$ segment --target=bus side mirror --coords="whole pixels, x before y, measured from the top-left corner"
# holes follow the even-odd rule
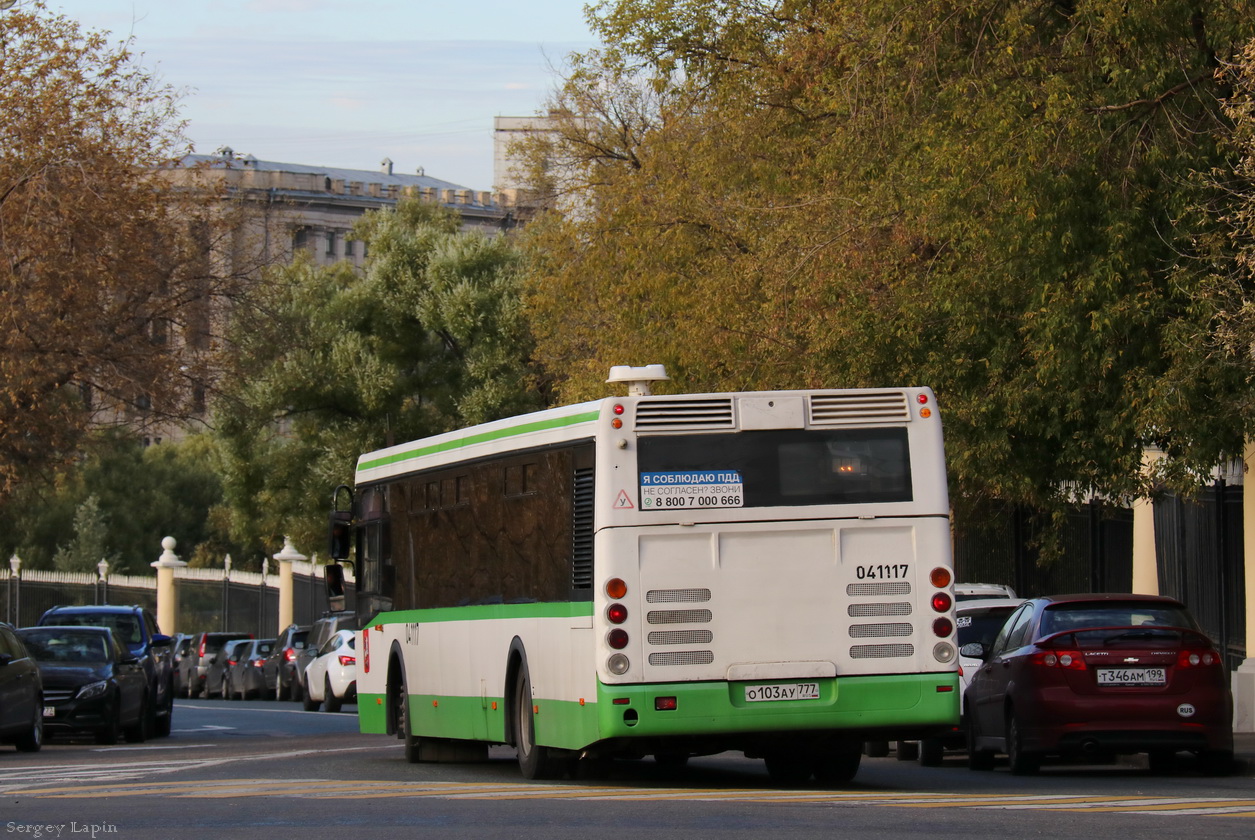
[[[349,558],[352,544],[352,490],[346,485],[341,485],[334,488],[332,500],[332,508],[329,519],[329,529],[328,544],[330,557],[334,560],[344,560]],[[347,492],[349,496],[349,509],[341,510],[338,506],[338,501],[342,491]]]
[[[329,564],[324,570],[329,609],[333,611],[337,611],[345,609],[346,600],[344,570],[340,564]]]
[[[349,558],[352,542],[352,511],[333,510],[330,514],[329,523],[329,553],[331,558],[335,560],[344,560]]]

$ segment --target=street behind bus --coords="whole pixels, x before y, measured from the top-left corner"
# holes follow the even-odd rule
[[[835,789],[773,786],[760,762],[731,753],[692,759],[686,768],[663,768],[650,759],[617,762],[596,778],[532,783],[521,778],[511,747],[493,747],[488,763],[408,765],[396,738],[359,734],[354,706],[339,714],[301,711],[295,703],[178,700],[171,738],[102,748],[88,741],[53,741],[36,754],[0,750],[0,831],[6,837],[68,837],[167,838],[179,834],[330,840],[375,829],[395,829],[400,836],[494,838],[679,837],[759,838],[786,832],[791,838],[878,837],[924,832],[933,837],[1036,837],[1135,836],[1249,837],[1255,822],[1255,785],[1248,775],[1211,779],[1195,772],[1184,757],[1174,773],[1152,777],[1141,758],[1114,765],[1047,765],[1038,777],[1012,777],[1001,764],[993,773],[972,773],[959,753],[948,755],[943,767],[929,768],[893,758],[865,758],[855,781]]]

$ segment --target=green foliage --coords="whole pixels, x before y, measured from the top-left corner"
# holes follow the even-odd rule
[[[940,0],[838,4],[801,0],[685,0],[675,3],[620,0],[596,7],[605,49],[584,55],[552,105],[558,124],[569,212],[552,212],[532,230],[529,293],[541,361],[567,377],[557,386],[565,398],[588,396],[609,363],[664,362],[684,389],[931,384],[942,401],[956,502],[992,499],[1047,506],[1092,490],[1117,498],[1146,491],[1140,456],[1149,445],[1171,452],[1182,480],[1237,452],[1252,428],[1247,364],[1208,364],[1216,317],[1206,243],[1216,236],[1222,191],[1200,175],[1234,165],[1225,141],[1232,124],[1221,105],[1229,84],[1218,73],[1255,34],[1255,4],[1151,0],[1145,3]],[[605,114],[626,115],[618,152],[605,155]],[[588,301],[588,308],[571,314],[570,300]]]
[[[162,553],[161,540],[166,536],[176,537],[179,554],[187,557],[197,550],[218,556],[237,549],[213,525],[215,510],[222,503],[222,487],[208,439],[197,435],[180,442],[144,447],[133,437],[118,433],[98,434],[82,460],[48,484],[26,483],[0,511],[0,530],[7,538],[0,550],[20,555],[26,568],[61,568],[91,572],[102,558],[108,560],[112,571],[123,574],[152,574],[148,565]]]
[[[307,554],[322,549],[332,489],[352,482],[356,460],[362,452],[539,407],[541,403],[529,365],[531,341],[521,307],[516,249],[508,240],[459,231],[458,217],[436,206],[404,199],[395,209],[367,215],[353,231],[366,244],[369,261],[364,274],[343,263],[321,269],[302,261],[272,273],[237,310],[232,330],[234,366],[224,380],[223,396],[215,407],[215,437],[222,456],[232,535],[246,546],[277,547],[286,533]]]

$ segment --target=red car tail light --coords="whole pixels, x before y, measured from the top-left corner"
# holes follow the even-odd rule
[[[285,648],[283,653],[285,661],[290,662],[294,661],[297,657],[297,653],[294,648],[288,647],[290,648]]]
[[[1195,650],[1183,649],[1178,653],[1177,668],[1189,668],[1215,666],[1220,664],[1220,657],[1214,650]]]
[[[198,656],[203,657],[205,653],[206,641],[203,635],[198,646]]]
[[[251,666],[257,668],[263,668],[265,663],[265,659],[258,658],[251,661]]]
[[[343,655],[339,655],[338,659],[341,666],[346,666],[355,665],[356,661],[355,656]]]
[[[1087,670],[1084,659],[1079,651],[1069,650],[1062,650],[1058,651],[1042,652],[1033,654],[1030,661],[1034,665],[1046,667],[1055,667],[1070,670]]]

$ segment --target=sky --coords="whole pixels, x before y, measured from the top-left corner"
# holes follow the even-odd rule
[[[182,92],[181,111],[196,152],[211,154],[224,145],[261,160],[375,170],[386,156],[398,172],[414,173],[421,167],[427,175],[480,191],[493,188],[493,117],[528,116],[543,111],[570,54],[596,45],[582,13],[587,0],[215,0],[45,0],[49,10],[77,20],[86,29],[111,32],[114,40],[130,39],[142,65]]]

